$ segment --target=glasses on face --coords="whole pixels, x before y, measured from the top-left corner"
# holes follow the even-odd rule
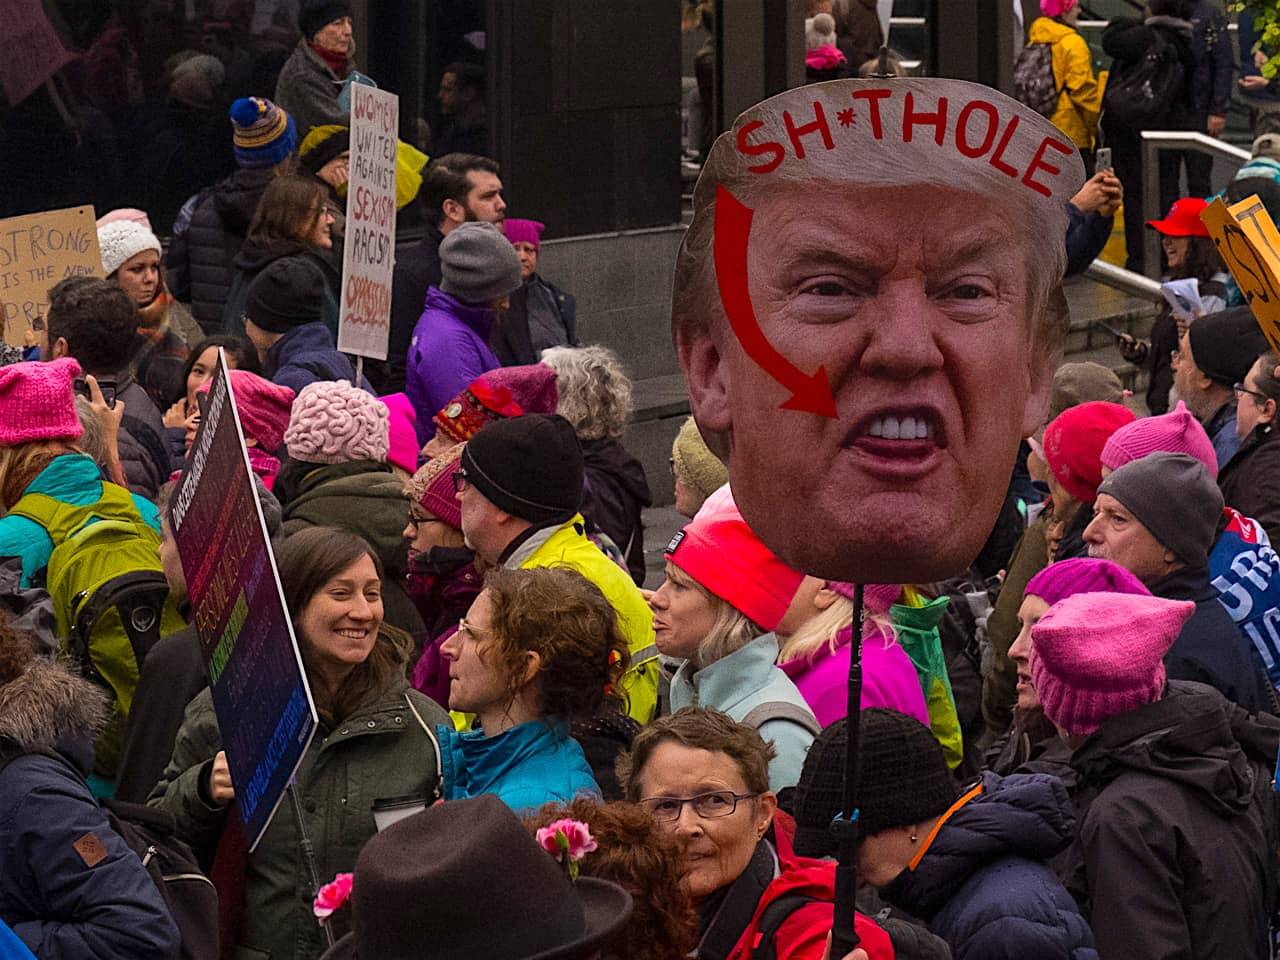
[[[1252,390],[1242,383],[1238,382],[1234,384],[1233,389],[1237,400],[1241,399],[1243,395],[1248,395],[1254,398],[1260,404],[1264,404],[1271,398],[1260,392]]]
[[[454,489],[456,494],[462,493],[469,484],[469,479],[465,467],[455,472],[452,477]]]
[[[440,523],[444,523],[440,518],[429,516],[424,517],[411,514],[409,518],[409,524],[412,525],[415,531],[419,531],[421,526],[425,524]]]
[[[660,796],[641,799],[640,804],[658,822],[679,820],[685,804],[691,804],[696,814],[703,819],[713,819],[727,817],[734,813],[739,801],[755,798],[759,794],[753,793],[739,795],[729,791],[715,791],[687,798]]]

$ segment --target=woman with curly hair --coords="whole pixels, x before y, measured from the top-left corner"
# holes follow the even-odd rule
[[[571,736],[570,723],[596,716],[629,664],[628,645],[620,632],[616,612],[600,590],[578,572],[566,567],[493,570],[455,633],[444,642],[440,652],[449,662],[449,709],[476,715],[472,729],[462,732],[440,726],[445,800],[493,793],[518,812],[555,801],[567,802],[582,794],[598,799],[600,791],[582,748]]]
[[[599,804],[583,797],[566,804],[547,804],[524,821],[531,833],[566,818],[586,823],[597,846],[580,860],[580,875],[613,882],[632,894],[633,911],[628,921],[601,953],[605,960],[673,960],[687,956],[695,944],[697,916],[682,874],[683,845],[638,805],[622,802]]]
[[[616,355],[604,346],[556,347],[543,351],[542,362],[557,372],[558,412],[572,424],[583,451],[585,475],[582,512],[587,521],[616,544],[635,582],[642,585],[645,575],[642,511],[653,503],[642,464],[620,444],[632,407],[632,384]]]

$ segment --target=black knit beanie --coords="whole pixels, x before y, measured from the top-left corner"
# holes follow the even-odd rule
[[[871,708],[861,711],[860,778],[858,792],[860,839],[893,827],[923,822],[946,812],[959,794],[948,768],[943,750],[929,729],[913,717],[886,708]],[[834,857],[837,852],[837,841],[830,831],[830,824],[842,808],[843,763],[847,746],[847,722],[842,718],[824,729],[809,748],[795,794],[795,852],[805,857]]]
[[[298,16],[300,32],[309,42],[322,29],[330,23],[341,18],[352,16],[352,4],[343,0],[302,0]]]
[[[499,421],[488,425],[467,442],[461,457],[461,467],[467,481],[502,511],[535,524],[563,523],[579,510],[584,484],[583,456],[574,429],[563,416],[529,414]]]
[[[318,267],[299,256],[278,258],[263,268],[249,285],[244,315],[256,325],[267,332],[284,333],[302,324],[321,320],[323,311],[322,292],[326,283]]]
[[[1240,306],[1197,318],[1189,330],[1189,341],[1195,365],[1208,378],[1227,387],[1243,381],[1260,354],[1269,350],[1269,345],[1249,306]]]

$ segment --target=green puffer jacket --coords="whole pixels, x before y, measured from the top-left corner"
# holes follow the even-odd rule
[[[358,852],[376,830],[371,808],[376,799],[421,794],[428,803],[439,781],[439,748],[432,732],[438,724],[448,722],[447,714],[430,699],[405,685],[397,685],[372,703],[360,708],[331,730],[322,723],[296,774],[297,789],[310,840],[314,845],[321,884],[331,881],[337,873],[353,871]],[[312,910],[313,890],[300,850],[294,813],[287,800],[280,805],[256,849],[248,858],[237,960],[315,960],[324,950],[324,937]],[[209,806],[201,797],[198,779],[223,745],[208,688],[189,704],[169,765],[147,802],[170,812],[176,819],[180,835],[196,844],[207,842],[220,828],[225,810]],[[335,934],[345,934],[346,915],[335,915]]]

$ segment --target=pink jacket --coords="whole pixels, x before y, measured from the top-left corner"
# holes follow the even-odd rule
[[[885,707],[911,716],[928,726],[930,722],[925,699],[916,670],[906,652],[890,637],[885,636],[875,624],[868,624],[862,649],[863,665],[862,708]],[[825,645],[811,656],[780,664],[781,668],[795,684],[823,728],[846,716],[848,675],[850,666],[852,627],[848,625],[837,634],[837,647],[834,653]]]

